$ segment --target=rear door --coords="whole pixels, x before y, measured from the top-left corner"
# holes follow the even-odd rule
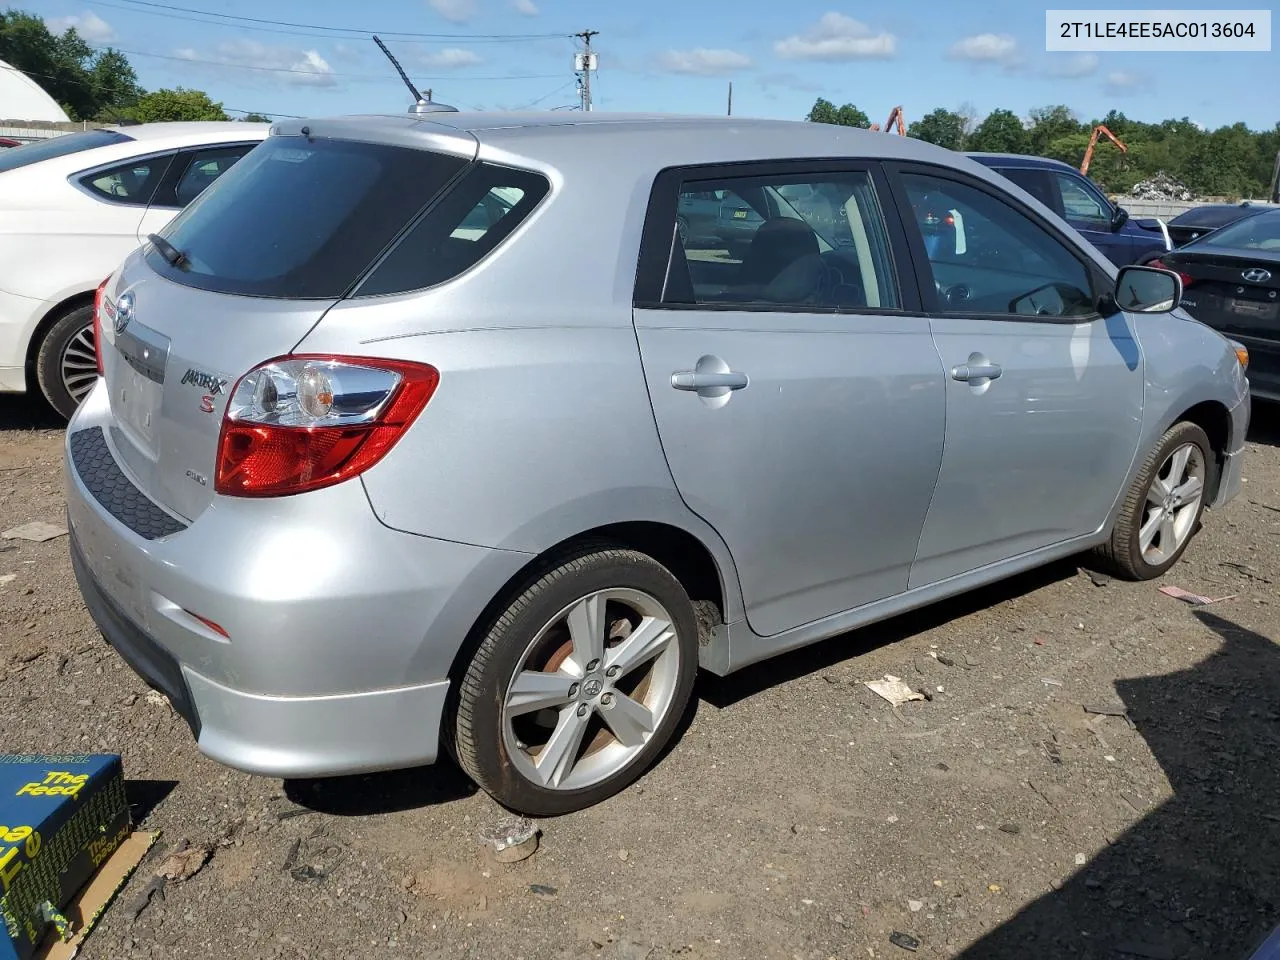
[[[112,412],[113,446],[143,487],[156,501],[191,521],[212,501],[216,451],[221,420],[235,382],[256,365],[290,352],[333,304],[345,295],[395,237],[466,167],[470,157],[323,137],[317,133],[310,137],[277,136],[227,173],[226,188],[203,194],[163,231],[171,250],[181,251],[182,259],[171,263],[159,245],[149,244],[129,259],[104,301],[104,374]]]
[[[74,176],[71,183],[97,202],[83,217],[82,230],[113,247],[116,262],[123,259],[136,245],[139,232],[149,205],[164,179],[174,156],[171,151],[114,162],[85,171]]]
[[[1002,191],[954,171],[905,165],[894,168],[902,209],[942,207],[955,210],[964,224],[963,246],[925,245],[924,231],[913,223],[908,226],[936,347],[946,372],[946,441],[942,465],[910,580],[914,588],[1096,531],[1107,517],[1134,458],[1141,422],[1144,379],[1138,348],[1123,313],[1103,319],[1096,310],[1098,295],[1111,281],[1060,232]]]
[[[903,591],[938,471],[945,422],[942,373],[905,256],[901,225],[882,214],[885,183],[878,165],[842,162],[761,164],[664,172],[655,184],[646,225],[634,315],[641,356],[656,422],[673,478],[685,503],[718,531],[735,558],[750,626],[757,634],[772,635]],[[688,250],[680,243],[674,220],[682,197],[714,191],[757,199],[752,208],[778,212],[735,241],[747,246],[740,263],[726,249]],[[784,197],[815,193],[840,199],[853,241],[846,245],[792,207]]]
[[[254,141],[236,144],[220,144],[183,150],[176,153],[156,189],[138,226],[137,235],[140,242],[149,235],[161,231],[181,210],[192,202],[209,186],[259,142]]]

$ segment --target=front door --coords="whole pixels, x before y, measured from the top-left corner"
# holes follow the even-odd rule
[[[1093,532],[1105,522],[1135,455],[1141,425],[1143,373],[1137,346],[1124,313],[1104,318],[1097,313],[1098,294],[1108,279],[1066,237],[1008,196],[960,175],[907,167],[898,173],[903,208],[914,210],[941,208],[956,210],[965,235],[943,243],[925,244],[929,223],[908,222],[921,267],[920,285],[932,310],[933,336],[946,373],[946,440],[942,467],[909,582],[915,588]]]
[[[1051,177],[1060,196],[1064,218],[1115,264],[1122,266],[1133,262],[1134,239],[1127,231],[1113,229],[1114,208],[1098,190],[1084,177],[1059,170],[1052,173]]]
[[[945,402],[941,367],[917,299],[899,224],[888,230],[882,212],[884,182],[878,167],[835,162],[672,171],[659,177],[650,209],[634,315],[643,366],[660,438],[675,482],[685,503],[718,531],[734,556],[751,629],[765,637],[904,591],[941,460]],[[740,237],[742,257],[733,257],[727,241],[718,249],[687,249],[679,240],[675,220],[682,198],[722,190],[745,201],[758,214],[753,235]],[[792,205],[786,196],[818,194],[826,202]],[[816,216],[814,209],[837,210],[835,218]]]

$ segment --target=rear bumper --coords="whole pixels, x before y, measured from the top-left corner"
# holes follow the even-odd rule
[[[277,502],[218,501],[187,527],[146,538],[125,524],[119,506],[120,483],[133,483],[123,474],[105,505],[85,485],[69,452],[76,434],[97,425],[102,390],[95,390],[69,426],[66,464],[68,515],[73,565],[87,607],[111,646],[151,685],[165,694],[191,727],[203,754],[250,773],[282,777],[338,775],[429,764],[437,757],[450,668],[466,634],[495,592],[528,561],[527,555],[481,548],[392,531],[377,521],[359,480]],[[229,637],[212,630],[192,613],[221,626]]]

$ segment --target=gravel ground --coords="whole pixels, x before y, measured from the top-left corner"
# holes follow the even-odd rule
[[[63,537],[44,544],[1,540],[0,629],[0,729],[7,752],[85,750],[122,752],[136,816],[162,839],[85,945],[84,958],[330,957],[515,958],[833,958],[909,956],[890,936],[907,933],[923,958],[1237,958],[1280,919],[1280,617],[1273,580],[1280,580],[1280,411],[1256,409],[1243,495],[1213,516],[1167,582],[1229,601],[1197,609],[1157,593],[1157,585],[1110,582],[1067,563],[792,655],[726,680],[704,677],[686,731],[667,757],[629,792],[586,812],[543,822],[541,848],[514,866],[487,862],[478,835],[502,814],[451,766],[376,777],[285,783],[233,773],[199,756],[184,724],[101,641],[77,595]],[[23,404],[0,398],[0,531],[30,520],[63,521],[60,433]],[[201,870],[156,892],[151,881],[164,855],[183,845],[212,850]],[[860,684],[889,673],[926,688],[933,698],[894,709]]]

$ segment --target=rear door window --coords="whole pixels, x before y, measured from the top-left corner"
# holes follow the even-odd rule
[[[113,167],[92,172],[81,177],[79,183],[92,195],[112,203],[144,207],[150,203],[174,155],[165,155],[130,161]]]
[[[466,158],[421,150],[345,140],[278,136],[270,138],[223,175],[217,189],[204,192],[165,229],[164,237],[185,256],[180,266],[172,266],[153,245],[148,248],[147,261],[158,273],[180,283],[223,293],[289,299],[335,299],[344,295],[415,216],[469,164]]]
[[[154,206],[181,208],[192,202],[209,186],[249,152],[255,144],[250,143],[201,148],[179,154],[169,175],[152,202]]]

